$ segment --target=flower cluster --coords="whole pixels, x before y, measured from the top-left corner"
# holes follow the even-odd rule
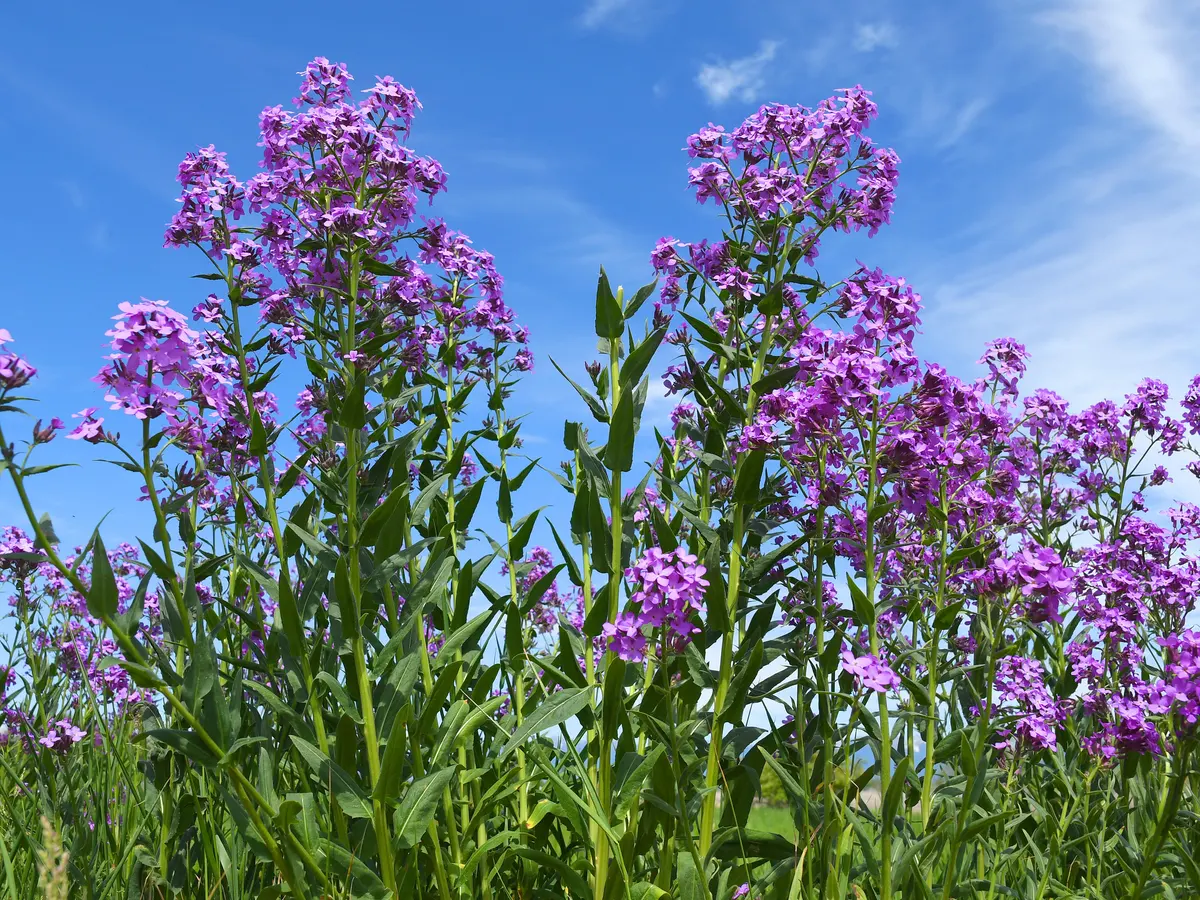
[[[18,389],[28,383],[36,374],[37,370],[22,357],[14,353],[3,351],[4,346],[13,340],[10,332],[5,329],[0,328],[0,397],[6,391]]]
[[[817,256],[822,234],[827,230],[855,231],[866,227],[871,237],[890,219],[900,158],[891,149],[877,148],[862,133],[878,112],[867,91],[855,86],[811,109],[775,104],[764,106],[730,133],[712,124],[687,139],[688,155],[700,161],[687,172],[700,204],[712,200],[723,206],[732,225],[750,227],[761,244],[783,243],[810,262]],[[748,300],[758,289],[755,276],[735,260],[724,242],[710,246],[706,241],[690,244],[663,237],[651,255],[652,266],[665,278],[661,302],[674,307],[682,295],[681,282],[690,274],[698,274],[719,290]],[[853,187],[845,182],[852,173],[856,177]]]
[[[854,677],[856,685],[875,692],[884,693],[899,687],[902,681],[891,667],[874,655],[866,654],[857,657],[848,649],[842,649],[842,670]]]
[[[663,629],[663,637],[671,646],[686,643],[699,629],[692,619],[693,614],[704,612],[704,598],[708,582],[704,577],[706,569],[695,556],[678,549],[668,552],[652,547],[624,572],[633,587],[632,601],[635,610],[619,613],[615,622],[605,623],[603,630],[609,649],[622,658],[631,661],[640,661],[645,658],[647,643],[647,630]]]

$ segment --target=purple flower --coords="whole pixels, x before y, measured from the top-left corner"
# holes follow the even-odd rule
[[[72,415],[72,418],[80,418],[84,420],[67,435],[67,439],[84,441],[95,444],[105,440],[105,434],[102,428],[104,418],[95,418],[96,407],[90,407]]]
[[[703,577],[707,569],[697,563],[697,557],[679,549],[665,553],[660,548],[651,548],[624,573],[634,587],[631,599],[637,610],[619,614],[616,621],[605,625],[604,632],[609,648],[625,659],[640,661],[644,659],[647,630],[664,629],[666,638],[676,647],[686,643],[700,630],[692,621],[692,614],[704,611],[704,594],[709,582]]]
[[[36,374],[37,370],[23,358],[15,354],[9,353],[0,353],[0,390],[15,390],[27,384]],[[0,329],[0,350],[7,343],[13,341],[10,332],[5,329]]]
[[[886,664],[873,654],[866,654],[856,658],[849,649],[842,649],[842,669],[854,677],[857,685],[881,693],[898,688],[901,683],[899,676]]]

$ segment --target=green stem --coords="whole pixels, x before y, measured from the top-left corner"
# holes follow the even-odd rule
[[[727,590],[727,629],[722,635],[720,665],[717,684],[714,692],[713,721],[710,737],[705,780],[707,792],[702,802],[698,851],[703,857],[710,849],[715,822],[716,789],[720,781],[720,767],[724,709],[732,677],[735,625],[739,619],[738,614],[744,533],[745,525],[742,504],[735,499],[733,503],[733,530],[729,552],[729,572]],[[758,351],[751,372],[744,425],[752,424],[756,413],[758,397],[755,385],[762,376],[772,340],[774,317],[767,315]],[[735,466],[733,482],[736,486],[743,467],[744,455]]]
[[[1192,742],[1183,740],[1178,768],[1173,782],[1170,786],[1166,802],[1159,816],[1154,833],[1151,839],[1149,852],[1143,853],[1143,861],[1138,873],[1134,889],[1131,893],[1131,900],[1141,900],[1145,885],[1156,862],[1168,832],[1173,824],[1183,797],[1184,788],[1188,778],[1188,764]]]

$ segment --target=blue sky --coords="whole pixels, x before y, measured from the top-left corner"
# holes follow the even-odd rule
[[[1077,405],[1129,390],[1143,374],[1165,379],[1178,391],[1199,366],[1200,178],[1193,162],[1200,143],[1200,11],[1188,0],[1002,0],[961,3],[860,0],[823,4],[762,0],[752,5],[674,0],[567,0],[520,3],[409,4],[383,4],[21,4],[0,14],[0,85],[7,99],[0,146],[8,213],[0,217],[0,323],[39,369],[37,414],[47,419],[103,402],[90,378],[101,362],[108,319],[122,300],[163,298],[188,311],[203,294],[195,255],[160,248],[163,227],[173,210],[175,165],[185,152],[210,143],[226,151],[243,178],[256,171],[256,114],[295,95],[298,69],[317,54],[346,62],[361,83],[387,73],[416,90],[425,107],[414,128],[413,147],[442,160],[451,188],[433,210],[496,255],[511,303],[531,327],[539,364],[513,406],[530,410],[528,450],[558,462],[562,418],[582,411],[545,356],[575,367],[595,355],[590,323],[596,270],[603,262],[615,281],[634,286],[648,279],[648,252],[663,233],[694,241],[716,228],[713,208],[698,206],[686,189],[685,136],[710,121],[732,126],[765,101],[813,105],[838,88],[860,83],[872,91],[882,113],[871,135],[899,152],[903,166],[893,224],[876,238],[829,241],[819,270],[834,281],[861,260],[907,278],[926,299],[924,355],[967,377],[986,339],[1007,334],[1024,341],[1034,354],[1029,384],[1053,387]],[[80,542],[106,511],[113,539],[146,530],[129,475],[91,464],[36,481],[36,503],[54,515],[64,541]],[[44,457],[87,462],[93,448],[59,440]],[[19,519],[8,488],[0,490],[0,524]],[[665,418],[670,404],[655,399],[648,415]]]

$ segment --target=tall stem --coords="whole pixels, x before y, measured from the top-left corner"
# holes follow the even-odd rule
[[[875,528],[873,516],[878,498],[877,430],[879,422],[879,402],[877,398],[873,403],[866,452],[866,461],[868,481],[865,501],[866,525],[864,549],[865,589],[867,605],[873,609],[875,603],[878,577],[876,561]],[[888,701],[886,692],[878,695],[878,715],[881,746],[880,761],[880,781],[881,797],[887,797],[891,781],[891,742]],[[891,900],[891,853],[893,824],[890,817],[881,817],[880,861],[881,871],[880,900]],[[870,650],[873,655],[879,656],[880,644],[877,624],[870,629]]]
[[[720,767],[724,710],[732,678],[732,666],[734,651],[734,637],[738,614],[743,545],[745,534],[744,509],[736,498],[733,502],[733,526],[729,554],[729,573],[727,589],[726,631],[722,634],[720,666],[714,695],[713,720],[706,766],[706,793],[702,803],[698,848],[702,856],[710,849],[715,822],[716,789],[720,781]],[[758,398],[754,385],[762,377],[773,336],[774,317],[767,315],[760,344],[752,368],[748,392],[744,425],[752,424],[756,413]],[[744,454],[734,467],[734,484],[737,485],[745,458]]]
[[[365,642],[362,633],[362,611],[354,603],[355,614],[361,619],[352,626],[351,653],[363,724],[363,735],[372,795],[372,808],[378,858],[384,885],[396,894],[397,886],[387,811],[382,800],[374,795],[380,776],[380,753],[371,685],[372,681],[367,671]],[[359,551],[360,519],[359,508],[359,471],[361,463],[360,431],[347,428],[345,432],[347,496],[346,505],[348,572],[350,591],[354,598],[361,598],[361,577]],[[354,350],[357,342],[356,326],[360,265],[357,252],[351,252],[349,262],[349,277],[346,324],[341,333],[342,354],[344,358]],[[350,362],[347,367],[348,382],[358,376],[356,363]],[[377,610],[373,610],[370,621],[374,621]]]
[[[609,499],[611,552],[608,588],[606,592],[608,605],[606,621],[614,621],[620,608],[620,596],[623,583],[623,550],[622,471],[613,470],[610,474],[610,488]],[[598,792],[606,817],[610,810],[612,789],[612,762],[611,745],[614,737],[604,725],[604,720],[614,720],[609,716],[603,716],[601,724],[598,751]],[[608,835],[596,828],[595,900],[604,900],[609,866],[610,851]],[[615,400],[619,393],[620,361],[620,338],[610,339],[608,348],[610,389]],[[617,303],[623,315],[625,310],[623,288],[618,287],[616,294]]]

